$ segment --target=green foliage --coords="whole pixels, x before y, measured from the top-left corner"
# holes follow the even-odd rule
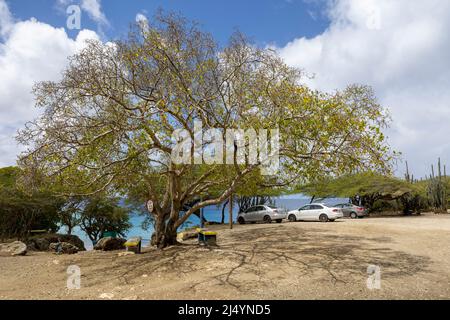
[[[104,196],[99,195],[89,198],[80,214],[81,228],[88,236],[93,243],[97,242],[105,232],[115,232],[125,238],[125,233],[131,226],[129,219],[129,211],[127,208],[121,207],[117,198],[104,197]]]
[[[387,205],[388,202],[396,201],[402,204],[401,206],[405,212],[412,210],[418,210],[426,205],[426,199],[422,185],[409,183],[407,181],[394,177],[369,172],[356,174],[348,175],[333,179],[325,179],[297,188],[297,192],[301,192],[308,195],[321,198],[337,197],[350,198],[355,202],[360,203],[372,211],[379,211],[383,206],[383,202],[385,208],[395,208],[400,207],[396,204],[391,204]]]
[[[322,198],[331,197],[353,197],[357,195],[362,196],[367,196],[377,194],[382,198],[393,200],[400,197],[409,192],[412,192],[412,186],[403,180],[389,176],[367,172],[368,173],[363,173],[348,175],[333,179],[334,178],[325,179],[297,188],[297,192],[299,191],[305,194]]]
[[[4,168],[0,168],[0,188],[11,188],[15,187],[16,183],[16,179],[17,177],[20,173],[20,169],[17,167],[6,167]]]
[[[0,238],[27,238],[31,230],[46,230],[55,233],[62,226],[67,226],[69,235],[74,227],[81,224],[81,229],[86,232],[92,241],[97,241],[103,232],[112,231],[122,235],[131,227],[129,223],[129,209],[121,207],[117,198],[111,198],[102,194],[94,197],[81,196],[67,197],[58,196],[53,192],[59,188],[53,185],[51,191],[45,188],[32,188],[25,191],[17,182],[21,177],[21,169],[14,167],[0,169]]]
[[[63,204],[62,200],[53,196],[50,192],[43,191],[25,192],[16,186],[16,181],[20,172],[19,168],[12,167],[0,169],[0,238],[26,238],[31,230],[48,230],[56,233],[58,228],[59,216],[59,212]]]

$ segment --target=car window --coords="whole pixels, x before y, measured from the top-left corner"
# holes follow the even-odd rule
[[[318,210],[323,209],[323,206],[319,205],[314,205],[310,206],[313,207],[310,209],[314,210]]]
[[[248,209],[244,212],[247,213],[254,212],[255,211],[255,207],[252,207]]]
[[[264,211],[267,209],[263,206],[258,206],[256,210],[257,211]]]
[[[337,204],[339,205],[335,205],[334,207],[338,208],[342,208],[345,206],[341,204]]]
[[[307,205],[302,207],[298,210],[300,211],[305,210],[310,210],[311,205],[310,207],[310,205]]]

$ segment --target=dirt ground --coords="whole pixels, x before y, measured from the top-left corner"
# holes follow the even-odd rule
[[[420,216],[371,218],[324,223],[306,222],[236,226],[232,231],[219,226],[218,247],[212,249],[200,247],[192,243],[163,250],[147,249],[140,255],[119,257],[117,252],[85,252],[70,256],[58,256],[46,253],[32,253],[24,257],[0,257],[0,299],[450,299],[450,215],[427,214]],[[67,290],[67,268],[72,265],[80,266],[81,273],[81,288],[77,290]],[[380,289],[367,289],[368,265],[374,265],[380,268]]]

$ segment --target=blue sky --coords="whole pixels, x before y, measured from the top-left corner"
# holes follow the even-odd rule
[[[431,165],[439,157],[450,167],[450,58],[450,0],[444,0],[264,0],[166,0],[0,0],[0,166],[14,165],[22,147],[17,144],[14,138],[18,129],[39,115],[31,91],[34,84],[41,81],[58,81],[67,63],[67,58],[83,48],[88,38],[106,41],[124,37],[139,13],[150,20],[158,8],[180,13],[187,18],[199,22],[203,30],[209,31],[220,44],[224,45],[231,34],[238,29],[251,38],[255,44],[264,47],[270,45],[289,65],[303,69],[309,76],[302,80],[312,88],[330,92],[343,89],[350,84],[362,84],[372,86],[381,105],[389,109],[392,119],[391,127],[385,132],[393,149],[402,152],[402,160],[407,160],[414,176],[419,177],[429,174]],[[65,9],[72,4],[78,4],[82,9],[81,30],[67,30]],[[405,165],[400,161],[396,168],[396,175],[403,176]]]
[[[283,0],[229,0],[225,1],[197,0],[188,1],[176,0],[163,1],[159,0],[130,0],[126,1],[104,0],[102,4],[102,10],[109,22],[109,26],[101,29],[108,39],[113,39],[121,36],[127,32],[130,23],[134,22],[137,13],[143,13],[151,17],[159,8],[180,13],[188,18],[199,22],[205,30],[212,33],[220,43],[225,43],[230,35],[236,28],[251,37],[254,42],[260,45],[274,44],[278,46],[283,46],[290,41],[303,36],[312,37],[324,31],[330,22],[323,13],[325,1]],[[56,27],[65,27],[67,16],[63,10],[64,6],[59,6],[55,0],[6,0],[15,18],[25,20],[32,17]],[[82,15],[82,28],[97,30],[96,22],[89,18],[87,14]],[[77,32],[69,32],[70,36],[74,37]]]

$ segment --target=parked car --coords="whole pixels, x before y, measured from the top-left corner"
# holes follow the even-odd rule
[[[268,205],[260,205],[256,206],[250,208],[243,212],[239,213],[237,220],[239,224],[262,222],[267,223],[272,223],[270,222],[275,221],[280,224],[287,216],[287,210]]]
[[[288,214],[288,219],[290,222],[301,221],[317,221],[326,222],[330,221],[332,222],[343,217],[343,213],[341,209],[333,207],[329,207],[324,204],[313,203],[313,204],[306,205],[302,207],[297,210],[290,211]]]
[[[362,218],[368,215],[367,209],[363,207],[357,206],[350,203],[347,203],[343,204],[338,204],[334,206],[334,207],[342,209],[344,216],[345,217],[349,217],[353,219],[360,218]]]

